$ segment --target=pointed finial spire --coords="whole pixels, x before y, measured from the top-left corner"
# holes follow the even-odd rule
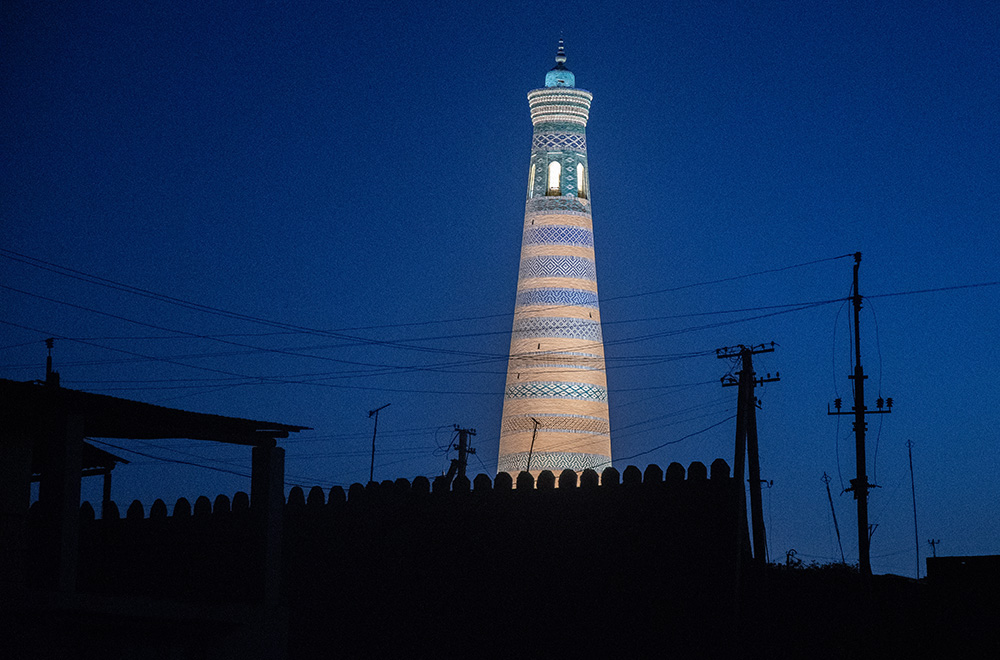
[[[575,75],[565,67],[566,57],[564,44],[564,40],[560,37],[558,44],[557,54],[555,58],[556,65],[546,74],[545,87],[575,87]]]
[[[559,64],[563,64],[566,62],[566,58],[564,45],[564,41],[562,37],[560,37],[558,44],[557,54],[554,60]]]

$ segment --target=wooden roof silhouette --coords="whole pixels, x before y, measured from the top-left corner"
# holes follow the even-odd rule
[[[77,416],[83,419],[83,436],[108,438],[151,439],[184,438],[253,446],[273,446],[276,439],[288,437],[289,433],[309,429],[307,427],[193,412],[104,395],[69,389],[37,382],[22,382],[0,379],[0,423],[7,432],[20,432],[34,437],[53,420],[65,416]]]

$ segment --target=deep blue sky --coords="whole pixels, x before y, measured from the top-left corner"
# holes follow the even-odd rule
[[[440,474],[452,423],[478,428],[476,469],[494,471],[516,279],[531,130],[525,93],[541,85],[561,32],[579,85],[595,93],[588,133],[600,289],[608,358],[613,447],[616,458],[636,455],[723,421],[733,412],[736,392],[717,385],[729,365],[701,352],[736,343],[779,342],[778,351],[757,358],[758,372],[781,371],[782,381],[761,391],[760,438],[771,555],[782,560],[788,548],[821,561],[839,558],[821,475],[829,472],[846,551],[857,558],[853,500],[838,492],[855,465],[849,418],[837,422],[825,409],[836,395],[849,399],[849,308],[838,303],[752,320],[773,310],[709,313],[847,297],[850,285],[850,258],[670,292],[652,293],[862,251],[862,293],[871,296],[1000,280],[1000,210],[1000,5],[994,2],[803,2],[499,3],[480,9],[470,3],[6,2],[0,28],[3,248],[102,278],[241,314],[323,332],[306,333],[185,309],[0,258],[0,283],[62,304],[0,288],[0,378],[42,378],[45,336],[59,336],[54,357],[66,386],[200,411],[313,426],[288,443],[288,483],[331,485],[367,480],[372,408],[391,402],[381,416],[376,479]],[[874,569],[913,575],[914,555],[906,440],[913,439],[921,541],[938,537],[946,555],[1000,552],[997,379],[1000,286],[869,299],[861,322],[869,394],[894,397],[896,412],[871,420],[869,471],[882,487],[871,499]],[[248,490],[248,478],[121,454],[134,462],[115,472],[118,503]],[[732,459],[732,421],[619,465]],[[126,445],[143,453],[247,472],[248,451],[169,441]],[[375,344],[321,334],[341,330]],[[84,497],[99,499],[99,483],[87,483]]]

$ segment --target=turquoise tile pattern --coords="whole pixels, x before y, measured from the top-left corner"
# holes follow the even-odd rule
[[[521,307],[533,305],[556,306],[569,306],[586,307],[596,309],[598,305],[598,297],[596,293],[577,289],[555,288],[526,288],[518,292],[516,300],[516,306]]]

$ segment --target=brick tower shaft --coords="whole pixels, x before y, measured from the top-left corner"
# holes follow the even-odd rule
[[[531,118],[534,126],[519,274],[501,428],[498,471],[516,473],[525,469],[537,475],[541,471],[604,469],[611,461],[606,373],[598,300],[586,135],[592,93],[575,87],[575,75],[566,68],[564,48],[561,40],[555,66],[546,76],[545,87],[528,93]]]

